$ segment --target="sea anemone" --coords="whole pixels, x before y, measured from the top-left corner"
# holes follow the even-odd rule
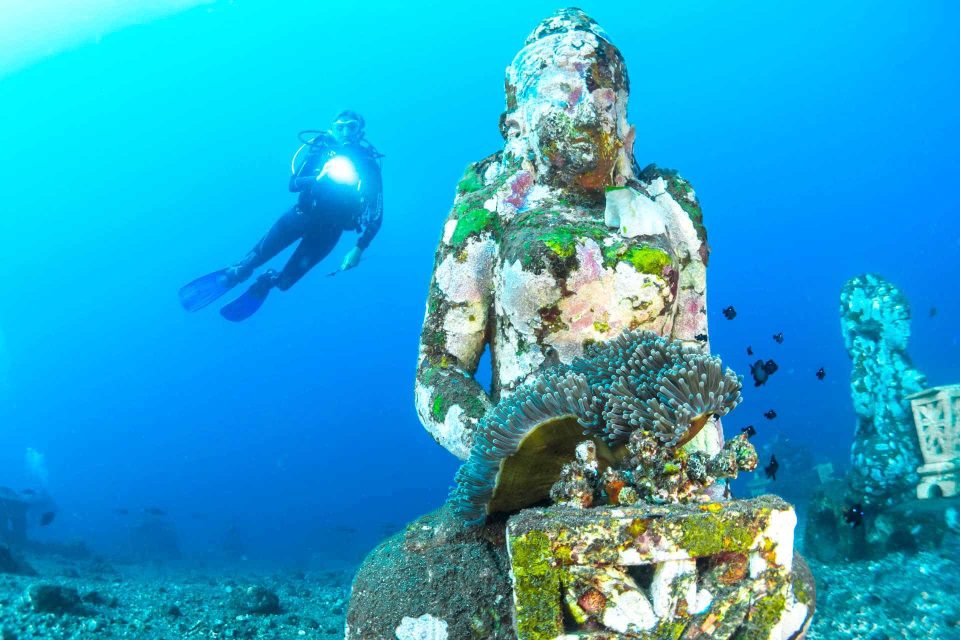
[[[585,422],[600,429],[609,445],[623,444],[632,432],[639,430],[651,431],[664,446],[679,447],[695,437],[712,416],[722,417],[740,403],[741,379],[729,369],[724,371],[719,358],[688,350],[678,341],[672,341],[651,332],[628,332],[610,342],[593,348],[587,356],[572,363],[571,369],[587,376],[592,388],[603,400],[601,412],[590,415]]]
[[[535,380],[519,387],[515,393],[495,406],[479,423],[469,457],[456,474],[456,487],[450,496],[455,508],[466,519],[474,523],[482,522],[487,513],[516,510],[545,498],[556,481],[564,464],[573,459],[576,447],[583,439],[583,428],[578,418],[595,409],[596,400],[587,384],[586,378],[562,367],[542,372]]]
[[[605,468],[617,461],[631,432],[640,430],[651,434],[664,449],[679,448],[695,436],[713,415],[723,416],[740,402],[740,379],[730,370],[722,370],[719,359],[689,350],[679,343],[646,331],[630,331],[607,343],[592,346],[584,357],[576,359],[571,365],[548,368],[499,403],[479,422],[470,456],[455,476],[457,484],[450,497],[455,509],[469,522],[481,523],[488,513],[515,511],[547,499],[552,485],[557,481],[565,464],[573,459],[576,446],[591,435],[597,446],[597,458]]]

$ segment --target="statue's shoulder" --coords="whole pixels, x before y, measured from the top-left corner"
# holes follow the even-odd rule
[[[686,213],[696,232],[696,236],[701,245],[700,251],[703,255],[704,263],[709,252],[709,247],[707,243],[707,233],[699,200],[689,180],[680,175],[677,170],[660,167],[655,164],[650,164],[637,173],[635,183],[630,185],[635,188],[639,187],[651,197],[655,199],[668,196]]]
[[[504,184],[501,161],[502,152],[497,152],[481,160],[468,165],[457,185],[454,202],[445,224],[444,242],[453,246],[460,246],[470,238],[498,238],[501,226],[494,202],[495,193]]]
[[[493,189],[497,188],[503,182],[499,179],[502,168],[502,151],[498,151],[478,161],[468,165],[457,185],[456,194],[456,200],[460,200],[466,197],[476,197],[471,194],[482,193],[486,194]]]

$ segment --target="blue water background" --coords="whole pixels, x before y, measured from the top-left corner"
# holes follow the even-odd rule
[[[239,526],[253,560],[329,565],[353,561],[382,535],[442,502],[458,463],[420,428],[412,403],[418,336],[436,243],[463,167],[499,149],[504,69],[536,23],[558,7],[553,3],[298,3],[217,3],[118,31],[0,78],[0,372],[5,372],[0,409],[0,484],[18,487],[31,482],[22,462],[27,446],[44,453],[59,514],[53,526],[33,534],[47,540],[83,539],[98,549],[118,548],[141,509],[155,505],[171,514],[186,552],[202,557],[232,524]],[[636,158],[680,170],[701,197],[713,252],[708,273],[713,349],[741,374],[749,375],[745,346],[778,361],[782,370],[726,420],[728,434],[756,423],[761,446],[779,432],[839,466],[846,462],[855,419],[849,400],[849,365],[839,332],[838,293],[848,277],[875,270],[901,287],[914,306],[912,356],[933,385],[960,381],[960,223],[956,193],[960,59],[955,32],[960,6],[954,3],[583,2],[625,54],[632,81],[630,120],[637,125]],[[291,291],[273,295],[257,316],[242,325],[228,324],[212,308],[189,316],[179,307],[175,291],[188,280],[239,259],[292,200],[285,187],[298,129],[321,128],[344,106],[366,115],[369,137],[385,155],[385,224],[357,270],[327,278],[356,237],[348,233],[332,256]],[[732,322],[719,313],[729,304],[740,312]],[[760,416],[772,407],[780,416],[771,423]],[[110,512],[122,506],[134,512],[125,518]]]

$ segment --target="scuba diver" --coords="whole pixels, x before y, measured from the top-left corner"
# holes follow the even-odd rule
[[[356,244],[345,256],[339,269],[329,275],[354,268],[380,228],[382,221],[382,185],[380,160],[383,156],[364,138],[364,119],[357,112],[346,110],[339,113],[328,131],[304,131],[300,133],[301,146],[292,158],[289,191],[299,193],[297,204],[283,214],[246,256],[233,266],[208,274],[182,287],[179,292],[180,302],[187,311],[195,311],[208,305],[251,276],[254,271],[296,241],[300,242],[282,271],[268,270],[260,275],[246,292],[220,310],[222,317],[235,322],[245,320],[258,310],[274,287],[286,291],[333,250],[344,230],[354,230],[361,233]],[[298,168],[298,160],[305,151],[305,157]]]

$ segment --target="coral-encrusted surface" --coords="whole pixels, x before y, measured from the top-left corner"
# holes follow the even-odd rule
[[[749,500],[705,504],[585,509],[558,507],[525,510],[510,519],[507,527],[515,605],[515,624],[519,640],[547,640],[569,632],[585,638],[675,638],[684,637],[758,639],[794,637],[807,627],[813,612],[814,588],[808,571],[794,569],[793,532],[796,519],[791,506],[773,495]]]
[[[445,623],[450,640],[513,640],[510,619],[509,576],[502,521],[477,528],[466,528],[450,509],[446,507],[410,523],[405,530],[386,540],[369,554],[359,569],[353,583],[347,618],[346,640],[377,640],[392,639],[405,618],[430,615],[435,627]]]
[[[922,462],[917,434],[907,396],[922,390],[925,385],[925,377],[914,368],[906,351],[910,333],[910,306],[904,294],[896,287],[875,274],[864,274],[845,283],[840,296],[841,325],[845,346],[852,361],[851,390],[853,405],[858,417],[851,455],[852,468],[848,478],[853,498],[869,506],[888,506],[913,495],[918,480],[917,469]]]
[[[708,252],[700,207],[691,185],[678,174],[652,166],[638,172],[633,155],[634,128],[626,121],[629,84],[622,55],[595,22],[578,10],[564,10],[540,24],[507,69],[507,109],[500,123],[505,139],[504,149],[468,167],[461,180],[438,247],[420,342],[416,402],[420,420],[437,441],[461,459],[467,458],[478,419],[503,395],[508,394],[541,367],[573,361],[590,343],[608,340],[629,329],[648,329],[707,351],[705,269]],[[493,369],[492,392],[489,396],[473,377],[485,348],[489,347]],[[707,428],[717,449],[721,438],[714,423]]]

